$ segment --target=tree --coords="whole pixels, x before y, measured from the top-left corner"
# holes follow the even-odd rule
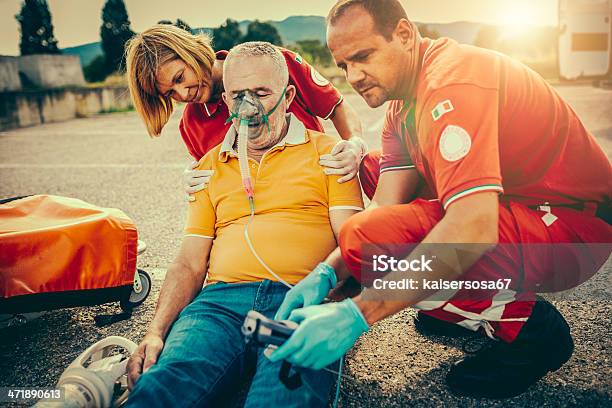
[[[301,40],[296,43],[297,47],[296,51],[300,53],[309,63],[318,65],[323,66],[329,66],[332,62],[332,56],[328,48],[317,39],[309,39],[305,40]]]
[[[189,24],[183,20],[179,18],[178,17],[175,23],[176,26],[190,33],[194,32],[193,31]]]
[[[61,53],[57,45],[57,41],[54,36],[53,30],[53,26],[51,22],[51,17],[46,0],[25,0],[22,5],[20,13],[15,17],[20,24],[21,37],[20,46],[21,55],[42,54],[57,54]]]
[[[125,5],[123,0],[107,0],[102,11],[102,25],[100,30],[102,42],[102,48],[104,52],[107,69],[109,73],[120,69],[122,66],[125,43],[135,34],[131,29]]]
[[[225,23],[218,27],[212,30],[213,46],[216,51],[223,50],[229,50],[234,46],[242,42],[242,33],[239,28],[239,23],[236,21],[228,18]]]
[[[279,46],[283,45],[281,38],[276,28],[272,24],[255,20],[249,24],[246,35],[245,35],[242,42],[253,41],[265,41]]]
[[[186,31],[193,34],[193,30],[188,23],[187,23],[183,20],[179,18],[174,22],[166,19],[158,21],[158,24],[162,24],[173,25]]]
[[[100,82],[104,81],[109,74],[104,55],[98,55],[87,65],[83,68],[83,72],[85,79],[89,82]]]

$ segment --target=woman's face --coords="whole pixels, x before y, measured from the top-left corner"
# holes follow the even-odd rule
[[[175,59],[166,62],[159,66],[156,75],[156,85],[158,92],[162,95],[169,97],[178,102],[191,103],[205,103],[209,101],[212,95],[213,86],[210,74],[203,73],[203,79],[200,83],[195,73],[182,59]]]

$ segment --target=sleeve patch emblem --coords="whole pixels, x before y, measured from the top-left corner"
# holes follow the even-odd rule
[[[451,101],[450,100],[446,100],[437,104],[435,108],[433,109],[431,113],[434,121],[436,121],[442,117],[445,114],[454,110],[454,108]]]
[[[294,58],[296,62],[299,62],[297,63],[302,64],[303,60],[301,56],[297,53],[295,53],[295,58]]]
[[[322,75],[313,67],[311,66],[310,72],[311,74],[311,78],[316,85],[323,87],[328,85],[329,81]]]
[[[461,127],[453,125],[448,125],[443,131],[440,138],[439,148],[442,156],[447,162],[454,162],[460,160],[468,154],[471,148],[471,138],[467,131]]]

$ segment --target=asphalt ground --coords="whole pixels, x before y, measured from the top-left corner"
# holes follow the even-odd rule
[[[138,266],[152,273],[155,279],[151,295],[130,320],[100,329],[94,325],[93,315],[119,312],[117,304],[54,311],[23,326],[5,329],[0,332],[0,386],[53,386],[66,366],[87,347],[96,341],[109,335],[121,335],[138,342],[144,334],[153,314],[165,268],[173,258],[180,244],[186,204],[181,184],[182,172],[191,160],[182,144],[178,131],[179,112],[174,115],[161,137],[150,140],[135,112],[104,115],[0,133],[0,197],[43,193],[76,197],[98,205],[121,208],[134,220],[149,249],[138,259]],[[463,340],[421,335],[416,332],[412,320],[415,311],[407,310],[377,324],[360,340],[348,356],[340,403],[343,407],[398,406],[612,406],[612,379],[609,292],[610,261],[588,285],[601,289],[598,296],[591,296],[596,290],[555,303],[569,321],[577,348],[571,360],[560,370],[549,375],[521,396],[501,401],[453,397],[445,388],[444,376],[451,364],[461,358]],[[562,86],[557,89],[572,105],[610,157],[612,153],[612,91],[584,86]],[[378,148],[385,108],[370,110],[357,95],[347,95],[347,99],[357,110],[364,126],[365,137],[371,148]],[[334,129],[327,122],[326,129]]]

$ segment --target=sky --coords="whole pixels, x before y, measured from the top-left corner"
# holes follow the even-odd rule
[[[252,19],[269,20],[281,20],[292,15],[318,15],[325,16],[334,1],[330,0],[226,0],[220,1],[202,0],[125,0],[133,31],[139,32],[161,20],[181,18],[193,27],[214,27],[220,25],[227,18],[238,20]],[[556,25],[558,17],[558,0],[401,0],[412,20],[420,22],[443,23],[458,21],[469,21],[521,27],[528,25]],[[101,22],[101,10],[106,0],[48,0],[55,35],[61,48],[99,41],[99,30]],[[19,27],[14,17],[20,9],[23,0],[0,0],[0,55],[18,55]]]

